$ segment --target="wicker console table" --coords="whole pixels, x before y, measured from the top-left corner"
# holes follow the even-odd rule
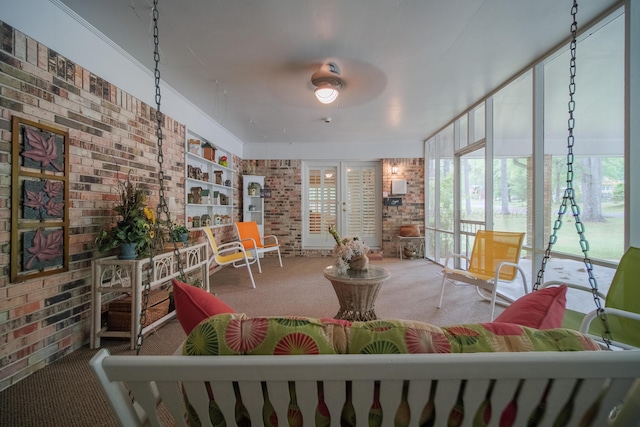
[[[390,277],[390,272],[383,268],[370,266],[368,270],[364,271],[354,270],[348,269],[344,273],[332,265],[324,269],[324,277],[328,279],[332,284],[336,293],[341,308],[333,318],[354,321],[365,321],[378,319],[373,309],[376,298],[382,283]]]
[[[172,279],[180,275],[176,255],[173,251],[153,256],[153,266],[151,266],[149,258],[134,260],[122,260],[114,256],[99,259],[92,261],[92,292],[91,315],[90,348],[100,347],[100,337],[111,337],[130,338],[130,348],[135,349],[140,322],[140,317],[143,289],[143,282],[147,280],[150,273],[150,285],[152,290],[156,289],[167,283]],[[131,320],[129,330],[124,331],[120,330],[116,331],[110,330],[102,324],[102,293],[124,293],[130,295],[131,311],[130,309]],[[200,274],[205,289],[209,291],[209,278],[207,270],[207,243],[201,243],[179,249],[180,256],[185,274],[194,272]],[[143,327],[143,335],[176,316],[175,311],[171,311]]]

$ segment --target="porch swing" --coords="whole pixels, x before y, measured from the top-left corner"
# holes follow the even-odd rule
[[[578,8],[577,0],[574,0],[571,12],[573,19],[571,30],[570,55],[569,110],[567,148],[567,184],[553,229],[532,291],[543,288],[565,284],[570,288],[592,293],[596,309],[586,314],[573,310],[566,309],[562,326],[589,334],[601,341],[609,348],[613,345],[625,349],[640,348],[640,286],[636,283],[640,277],[640,248],[629,247],[621,259],[606,296],[599,291],[597,281],[593,274],[593,266],[588,254],[589,244],[585,236],[584,224],[580,221],[580,210],[575,200],[573,184],[573,164],[575,93],[577,26],[576,17]],[[563,215],[567,212],[568,202],[570,204],[581,249],[584,255],[584,263],[588,277],[589,287],[577,284],[557,281],[550,281],[543,284],[545,268],[553,246],[557,239],[557,232],[561,228]],[[597,317],[600,322],[591,323]],[[605,301],[604,307],[601,300]]]

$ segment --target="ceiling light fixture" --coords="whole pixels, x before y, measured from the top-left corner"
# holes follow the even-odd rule
[[[336,100],[339,94],[339,90],[344,87],[344,82],[340,76],[339,70],[336,64],[331,62],[322,65],[321,68],[312,75],[311,80],[312,84],[316,86],[315,93],[317,100],[324,104],[329,104]]]

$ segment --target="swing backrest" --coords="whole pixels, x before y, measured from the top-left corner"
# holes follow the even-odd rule
[[[604,304],[606,308],[613,308],[623,310],[629,312],[640,314],[640,248],[633,247],[629,247],[622,257],[612,281]],[[629,319],[616,317],[611,317],[608,323],[613,334],[615,330],[629,331],[640,331],[640,322]]]

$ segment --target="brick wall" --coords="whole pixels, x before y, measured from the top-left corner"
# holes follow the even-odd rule
[[[265,176],[265,187],[270,188],[272,197],[264,200],[264,220],[265,234],[271,234],[276,235],[281,246],[281,252],[283,256],[299,256],[303,255],[301,248],[302,221],[301,212],[302,190],[302,162],[298,160],[252,160],[251,163],[255,169],[254,175]],[[244,161],[245,167],[240,170],[245,170],[248,162]],[[237,212],[242,212],[241,205]]]
[[[96,251],[94,240],[99,230],[114,219],[110,209],[117,197],[114,193],[118,180],[131,171],[133,179],[149,189],[149,206],[156,207],[158,199],[155,109],[9,26],[0,22],[0,185],[0,315],[0,390],[87,343],[89,331],[90,287],[90,260],[103,255]],[[68,131],[70,135],[70,241],[70,268],[68,272],[14,284],[9,282],[10,215],[11,139],[11,119],[14,115]],[[175,197],[181,215],[176,220],[183,222],[184,147],[185,126],[165,116],[163,128],[166,197]]]
[[[391,179],[405,179],[407,183],[407,194],[402,196],[402,206],[393,207],[384,205],[382,218],[383,232],[383,248],[385,257],[398,257],[398,243],[396,238],[402,225],[418,225],[422,235],[424,235],[425,215],[424,205],[425,201],[424,172],[424,159],[418,158],[410,159],[384,159],[382,164],[383,176],[383,191],[387,191],[391,196]],[[393,175],[390,170],[395,164],[398,169],[397,174]]]

